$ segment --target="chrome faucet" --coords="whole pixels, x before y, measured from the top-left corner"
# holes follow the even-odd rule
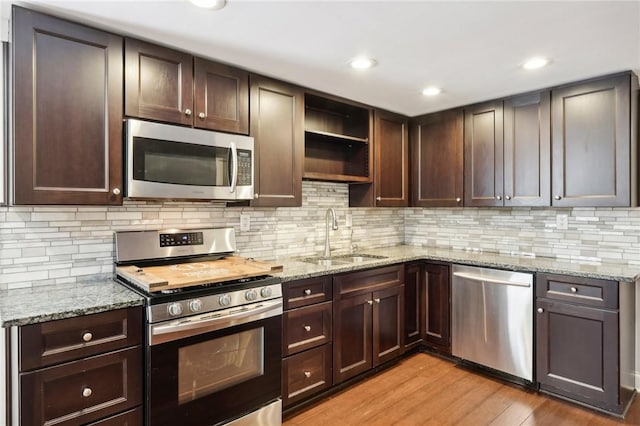
[[[324,257],[329,258],[331,254],[330,244],[329,223],[330,217],[332,221],[332,230],[338,230],[338,224],[336,214],[334,208],[328,208],[325,215],[325,226],[326,224],[325,242]]]

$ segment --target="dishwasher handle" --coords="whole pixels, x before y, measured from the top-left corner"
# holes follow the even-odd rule
[[[478,275],[470,273],[462,272],[454,272],[453,274],[454,276],[469,280],[486,283],[524,287],[529,287],[533,284],[530,282],[526,282],[505,280],[496,278]]]

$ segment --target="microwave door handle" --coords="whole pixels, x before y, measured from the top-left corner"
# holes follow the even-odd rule
[[[238,168],[238,161],[236,145],[234,142],[230,142],[231,155],[232,165],[231,178],[230,193],[234,193],[236,189],[237,182]]]

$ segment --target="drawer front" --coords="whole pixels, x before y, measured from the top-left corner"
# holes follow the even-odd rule
[[[91,423],[87,426],[138,426],[143,424],[143,412],[142,407],[137,407],[137,408],[96,422]]]
[[[329,343],[332,338],[332,301],[284,312],[283,317],[283,353],[285,356],[300,352],[304,350]]]
[[[404,265],[394,265],[394,266],[378,268],[335,276],[334,279],[334,290],[339,297],[348,296],[352,294],[375,291],[384,288],[404,284]]]
[[[331,276],[322,276],[308,279],[283,283],[284,305],[284,309],[291,309],[332,300],[332,293]]]
[[[140,344],[141,340],[143,324],[143,307],[138,307],[123,309],[36,324],[20,327],[20,371],[29,371],[34,369],[74,360],[131,346]]]
[[[66,426],[84,424],[130,409],[142,404],[142,350],[140,346],[139,346],[64,364],[20,375],[21,405],[21,423],[27,425],[53,424]]]
[[[331,343],[323,346],[306,351],[284,359],[283,364],[283,406],[286,407],[332,386],[331,362],[332,350]]]
[[[536,296],[554,300],[559,300],[589,306],[614,309],[618,309],[618,282],[612,281],[555,274],[537,273],[536,276]]]

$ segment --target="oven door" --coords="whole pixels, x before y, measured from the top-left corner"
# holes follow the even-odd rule
[[[230,309],[222,313],[205,314],[169,323],[150,326],[149,332],[150,346],[147,389],[149,399],[147,417],[149,425],[212,425],[233,420],[262,407],[281,396],[281,322],[282,304],[281,300],[261,302],[247,307]]]

